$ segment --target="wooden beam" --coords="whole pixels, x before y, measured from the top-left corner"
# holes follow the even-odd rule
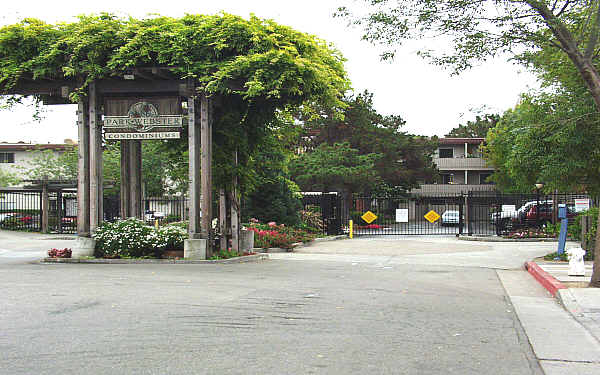
[[[201,115],[200,114],[201,130],[201,175],[202,207],[201,228],[202,238],[207,239],[207,258],[212,257],[212,166],[212,123],[210,107],[210,100],[206,95],[202,95],[200,99]]]
[[[227,225],[227,206],[225,189],[221,188],[219,191],[219,230],[221,235],[220,240],[220,250],[228,250],[227,238],[228,234]]]
[[[89,157],[90,152],[88,112],[88,103],[80,100],[78,104],[78,108],[77,113],[78,119],[77,123],[78,127],[78,161],[77,202],[78,206],[77,217],[77,235],[83,237],[90,237],[90,180]]]
[[[200,201],[201,187],[200,166],[201,162],[200,155],[200,123],[196,116],[196,100],[194,96],[188,96],[188,138],[189,160],[189,233],[190,239],[197,239],[201,238],[200,212]]]
[[[100,134],[98,130],[99,125],[98,121],[97,104],[97,94],[95,82],[91,82],[88,87],[89,113],[89,128],[90,150],[89,154],[90,184],[90,232],[93,234],[100,224],[101,207],[99,205],[102,189],[100,175],[102,158],[101,153],[101,140],[99,137]]]
[[[41,233],[49,233],[49,198],[48,183],[44,182],[42,185],[41,204],[41,209],[42,213],[41,218]]]
[[[130,182],[130,141],[124,140],[120,140],[120,179],[121,183],[120,194],[120,218],[126,218],[131,217],[130,208],[130,197],[131,193],[130,191],[131,187]]]
[[[129,155],[130,168],[129,166],[130,190],[130,216],[143,219],[142,204],[142,146],[141,141],[137,140],[133,141],[130,141],[129,151],[130,151]]]
[[[240,252],[240,216],[239,185],[239,181],[236,173],[235,172],[232,180],[231,205],[231,225],[232,247],[232,252]],[[238,155],[236,150],[233,155],[234,165],[237,169],[238,161]]]

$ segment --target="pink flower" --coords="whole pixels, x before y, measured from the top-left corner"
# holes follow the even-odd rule
[[[269,221],[268,226],[273,227],[277,225],[276,222],[270,222]]]

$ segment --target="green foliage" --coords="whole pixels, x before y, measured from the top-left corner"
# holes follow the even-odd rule
[[[0,28],[0,90],[12,88],[23,76],[35,79],[83,78],[82,90],[90,81],[122,74],[130,67],[169,66],[181,78],[192,77],[198,79],[207,92],[228,94],[236,91],[247,99],[262,98],[299,103],[312,96],[317,96],[332,103],[337,102],[339,93],[347,84],[340,55],[323,41],[268,20],[252,17],[248,20],[224,13],[216,16],[189,15],[179,18],[157,16],[144,19],[120,18],[106,13],[98,15],[80,16],[77,22],[52,25],[36,19],[26,19],[19,23]],[[241,90],[231,88],[231,82],[239,82]]]
[[[142,221],[135,218],[130,218],[125,220],[119,220],[113,223],[109,222],[104,222],[96,231],[92,236],[96,241],[95,257],[102,257],[117,258],[124,257],[142,257],[153,256],[158,258],[167,245],[168,235],[161,235],[152,227],[148,226]]]
[[[500,119],[500,116],[497,114],[485,114],[481,116],[477,114],[475,121],[467,121],[466,125],[461,124],[457,127],[451,130],[445,137],[464,138],[485,138],[490,128],[494,128]]]
[[[17,185],[20,183],[20,180],[16,174],[10,171],[0,168],[0,187],[7,187]]]
[[[299,212],[301,223],[299,228],[311,233],[323,233],[323,219],[321,213],[308,210],[302,210]]]
[[[593,257],[595,248],[597,227],[599,212],[599,208],[595,207],[584,212],[577,216],[576,223],[576,228],[573,229],[578,231],[578,237],[581,237],[581,223],[582,217],[591,217],[591,226],[587,229],[589,229],[585,236],[586,241],[588,245],[588,253]]]
[[[374,154],[360,155],[359,151],[353,148],[347,143],[335,143],[332,147],[325,143],[318,146],[314,151],[303,154],[291,161],[290,168],[295,180],[302,187],[309,186],[318,191],[329,191],[333,189],[356,191],[361,191],[367,188],[372,183],[378,181],[380,177],[375,170],[375,161],[382,155]]]
[[[600,162],[600,119],[593,109],[593,103],[578,96],[564,91],[554,94],[524,95],[519,105],[514,109],[506,112],[496,126],[488,134],[484,151],[484,157],[496,170],[491,178],[503,191],[530,192],[537,181],[545,182],[545,190],[576,191],[586,190],[592,193],[597,193],[600,186],[600,174],[597,169]]]
[[[262,221],[274,221],[288,225],[294,226],[300,224],[299,212],[302,208],[301,199],[299,196],[299,190],[296,184],[282,176],[279,176],[272,180],[268,180],[257,186],[255,191],[249,194],[246,198],[243,213],[246,218],[256,218]]]
[[[77,179],[77,149],[75,146],[67,147],[64,151],[42,150],[31,150],[32,156],[30,161],[28,161],[28,166],[21,167],[28,179],[37,180],[46,178],[50,180],[66,180],[73,181]]]
[[[578,49],[583,53],[589,45],[593,53],[597,42],[590,37],[591,30],[598,25],[594,14],[598,5],[592,1],[546,0],[485,1],[457,0],[361,0],[352,5],[343,6],[338,9],[337,16],[347,19],[350,24],[363,28],[364,32],[363,39],[383,45],[388,48],[382,55],[384,59],[393,58],[396,48],[406,40],[425,39],[433,37],[444,42],[436,52],[425,47],[417,53],[430,60],[435,64],[452,68],[454,73],[469,69],[477,63],[504,53],[512,53],[549,47],[567,50],[567,46],[560,44],[567,38],[560,40],[555,37],[558,30],[570,33],[569,37],[575,40],[585,41],[572,46],[571,53]]]
[[[186,228],[182,228],[176,225],[167,225],[169,226],[164,226],[158,229],[158,235],[162,242],[166,243],[165,250],[180,250],[184,248],[184,241],[189,238],[189,235]]]
[[[342,143],[347,142],[351,148],[357,150],[359,155],[374,155],[373,163],[374,173],[377,177],[371,181],[367,181],[368,185],[359,186],[360,190],[353,190],[356,184],[344,184],[349,193],[358,192],[375,191],[380,193],[403,191],[418,186],[419,182],[432,180],[435,173],[435,168],[432,162],[432,154],[436,147],[435,140],[430,140],[425,137],[414,136],[400,130],[406,122],[398,115],[382,116],[373,107],[373,95],[366,91],[355,96],[349,96],[344,99],[346,106],[341,116],[326,110],[321,110],[319,114],[305,119],[303,139],[307,141],[300,145],[307,149],[308,153],[323,144],[332,146],[336,143]],[[320,190],[318,186],[309,186],[304,182],[295,180],[301,184],[304,190]],[[337,188],[341,188],[338,183]]]

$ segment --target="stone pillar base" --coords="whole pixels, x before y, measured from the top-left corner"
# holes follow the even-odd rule
[[[184,258],[192,260],[207,260],[207,239],[189,239],[184,241]]]
[[[72,249],[72,258],[90,257],[94,255],[96,240],[88,237],[78,237],[75,242],[75,244]]]
[[[251,252],[254,247],[254,233],[256,232],[249,230],[241,230],[240,249],[241,252]]]

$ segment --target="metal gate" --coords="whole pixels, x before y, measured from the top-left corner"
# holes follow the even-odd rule
[[[354,197],[348,216],[348,220],[353,220],[353,235],[455,235],[466,231],[464,212],[464,197],[460,195],[446,195],[430,196],[408,195],[395,197],[368,197],[362,196]],[[374,216],[368,218],[367,212],[371,212]]]

